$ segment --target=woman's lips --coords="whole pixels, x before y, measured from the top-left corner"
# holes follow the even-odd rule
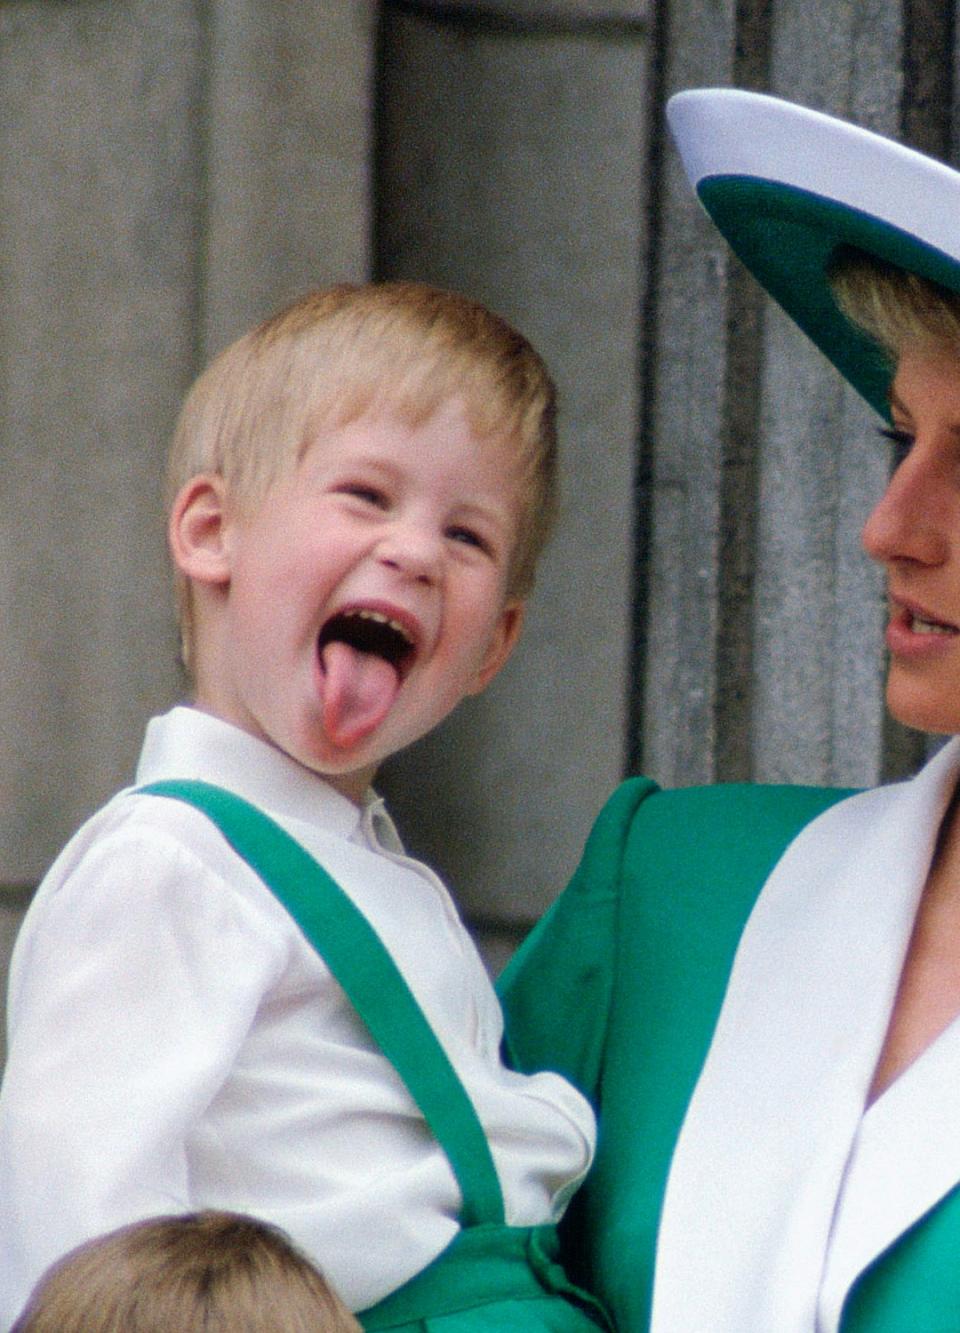
[[[960,628],[935,616],[932,612],[913,603],[891,599],[891,614],[886,633],[886,644],[892,654],[902,657],[922,658],[937,655],[952,648],[955,640],[960,633]]]

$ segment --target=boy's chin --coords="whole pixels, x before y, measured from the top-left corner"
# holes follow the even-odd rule
[[[369,761],[364,762],[358,757],[355,763],[349,756],[331,757],[329,751],[335,747],[329,747],[324,755],[306,754],[287,754],[304,768],[355,803],[360,804],[374,781],[380,762]]]

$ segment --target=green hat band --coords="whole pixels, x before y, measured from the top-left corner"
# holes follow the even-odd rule
[[[696,187],[701,203],[742,262],[770,294],[881,416],[888,417],[892,367],[880,348],[847,320],[837,305],[826,275],[830,258],[838,246],[846,243],[960,293],[960,262],[889,223],[834,200],[794,186],[756,177],[715,175],[702,178]]]

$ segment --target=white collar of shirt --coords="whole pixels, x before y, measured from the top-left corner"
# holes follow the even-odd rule
[[[395,855],[404,855],[403,846],[382,801],[371,789],[360,808],[329,784],[273,746],[219,718],[192,707],[179,706],[149,722],[136,773],[137,785],[168,779],[186,779],[206,781],[224,787],[277,817],[322,826],[337,836]]]
[[[864,1115],[865,1099],[887,1026],[918,901],[960,762],[960,741],[953,741],[912,782],[870,791],[841,802],[813,821],[789,846],[767,882],[741,939],[712,1044],[680,1135],[668,1183],[659,1240],[653,1322],[654,1333],[681,1333],[708,1328],[714,1333],[775,1329],[780,1333],[808,1333],[816,1325],[816,1308],[837,1200]],[[831,1275],[837,1312],[850,1285],[866,1265],[960,1177],[960,1153],[955,1145],[931,1167],[931,1152],[914,1185],[890,1189],[874,1182],[872,1206],[881,1214],[867,1242],[848,1237]],[[908,1100],[906,1083],[886,1109],[875,1103],[878,1118]],[[910,1163],[899,1159],[898,1173],[909,1173]]]

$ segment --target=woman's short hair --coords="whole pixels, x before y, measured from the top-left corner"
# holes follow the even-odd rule
[[[894,365],[907,345],[932,350],[947,350],[960,356],[960,294],[849,245],[838,247],[831,258],[828,274],[837,303],[847,318],[877,343]]]
[[[247,1215],[216,1211],[158,1217],[128,1225],[77,1247],[56,1263],[40,1281],[11,1333],[170,1333],[174,1330],[202,1330],[206,1333],[360,1333],[360,1326],[316,1269],[279,1229]]]

